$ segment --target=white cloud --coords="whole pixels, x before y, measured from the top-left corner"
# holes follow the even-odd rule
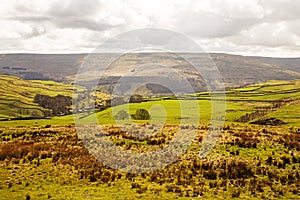
[[[288,46],[292,46],[299,45],[299,37],[291,31],[290,30],[285,22],[277,22],[279,23],[272,24],[268,23],[264,23],[256,26],[250,29],[251,30],[244,31],[239,35],[232,37],[231,39],[237,43],[235,44],[239,44],[247,46],[248,45],[264,46],[273,47]]]
[[[202,0],[198,1],[194,0],[187,1],[177,0],[170,1],[166,0],[112,0],[108,1],[100,0],[68,0],[64,1],[54,0],[30,0],[26,1],[14,0],[3,0],[0,6],[0,39],[2,52],[75,52],[90,51],[106,39],[122,32],[140,28],[150,27],[163,28],[183,33],[196,41],[207,51],[233,52],[247,54],[294,56],[300,53],[300,22],[299,1],[291,0]]]

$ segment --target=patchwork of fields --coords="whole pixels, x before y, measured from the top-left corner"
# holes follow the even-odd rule
[[[292,81],[270,81],[263,83],[254,85],[244,88],[240,88],[226,91],[226,103],[221,103],[221,106],[226,106],[226,123],[230,123],[235,122],[244,115],[253,113],[253,112],[271,107],[277,102],[282,102],[280,107],[271,110],[267,112],[262,116],[258,116],[254,119],[265,118],[277,118],[287,123],[286,126],[298,126],[300,119],[297,111],[300,110],[300,80]],[[133,114],[137,109],[143,108],[149,110],[152,118],[160,121],[164,120],[168,123],[179,123],[183,117],[190,118],[191,120],[199,118],[199,113],[193,113],[196,107],[200,111],[200,123],[209,123],[211,116],[211,108],[213,101],[211,101],[211,94],[205,92],[195,94],[182,96],[177,99],[173,97],[153,98],[149,98],[146,102],[126,104],[111,108],[96,113],[99,120],[99,124],[115,124],[114,115],[121,110],[126,110],[129,114]],[[0,91],[2,95],[0,101],[0,118],[5,119],[17,117],[25,117],[32,116],[32,112],[40,113],[44,109],[33,102],[34,94],[43,94],[53,96],[60,94],[68,96],[72,96],[74,88],[70,85],[48,81],[26,81],[18,78],[0,75],[1,86]],[[72,125],[74,124],[73,115],[65,115],[67,116],[53,117],[50,119],[0,121],[0,126],[9,126]],[[88,123],[94,116],[87,113],[81,113],[74,117],[80,118],[83,123]],[[197,103],[190,98],[198,99]],[[167,114],[161,111],[168,110]],[[164,118],[163,120],[161,114],[165,114]],[[180,105],[184,104],[184,110]],[[189,101],[192,106],[188,107]],[[148,121],[141,121],[144,123]]]
[[[226,91],[226,116],[222,134],[213,150],[204,158],[200,158],[198,154],[209,127],[211,108],[210,94],[205,92],[177,97],[153,98],[141,103],[134,103],[121,105],[91,114],[84,112],[73,115],[58,116],[48,119],[14,120],[0,121],[0,199],[81,199],[85,198],[96,199],[169,199],[230,199],[234,198],[247,199],[299,199],[300,175],[300,120],[299,116],[300,106],[300,80],[293,81],[271,81],[246,87]],[[144,153],[162,148],[167,145],[174,139],[178,124],[182,118],[189,120],[197,119],[200,113],[200,125],[196,128],[197,134],[191,145],[181,158],[166,167],[153,172],[139,173],[131,173],[119,171],[105,166],[94,158],[85,147],[74,126],[74,117],[86,124],[90,123],[95,116],[99,124],[107,130],[106,136],[116,145],[125,150],[138,153]],[[0,100],[1,111],[0,115],[2,119],[15,117],[20,114],[25,117],[20,109],[31,109],[36,110],[43,109],[32,101],[35,94],[47,94],[53,96],[59,94],[68,96],[72,95],[73,90],[72,86],[48,81],[27,81],[7,76],[0,76],[2,98]],[[131,114],[141,108],[148,110],[151,116],[151,120],[135,120],[137,128],[153,121],[157,120],[165,122],[164,130],[153,136],[145,138],[136,138],[115,126],[114,114],[125,109]],[[283,124],[265,125],[251,124],[258,120],[275,119],[283,121]],[[180,102],[187,104],[185,112],[181,113]],[[199,113],[194,113],[195,105],[199,108]],[[182,125],[188,130],[196,127]],[[163,117],[162,110],[166,111]]]
[[[42,94],[51,96],[62,95],[68,96],[72,96],[73,92],[73,86],[68,84],[64,84],[52,81],[44,81],[34,80],[30,81],[21,79],[16,77],[0,75],[0,92],[1,96],[0,101],[0,119],[17,118],[22,117],[41,116],[44,109],[34,102],[34,96],[37,94]]]

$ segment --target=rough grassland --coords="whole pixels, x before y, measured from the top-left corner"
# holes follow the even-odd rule
[[[234,198],[245,199],[299,199],[300,173],[300,129],[257,126],[250,125],[244,126],[231,124],[225,126],[221,138],[211,153],[204,160],[198,157],[201,141],[207,130],[205,126],[199,127],[197,136],[187,152],[178,160],[165,168],[152,172],[139,174],[122,172],[107,167],[91,156],[78,137],[74,127],[7,128],[1,130],[0,139],[0,199],[24,199],[29,196],[33,199],[164,199],[230,199]],[[106,136],[117,145],[124,149],[129,149],[133,152],[146,152],[155,148],[159,148],[168,143],[172,138],[173,126],[168,126],[166,131],[143,141],[131,139],[127,134],[112,126],[107,126],[109,131]]]
[[[76,131],[72,115],[36,120],[0,121],[0,199],[125,199],[234,199],[300,199],[300,121],[299,116],[300,106],[299,99],[300,81],[271,81],[248,87],[227,91],[226,114],[226,122],[223,128],[222,134],[215,147],[206,158],[199,158],[198,154],[207,131],[210,114],[209,93],[200,93],[191,95],[198,98],[197,103],[200,109],[200,127],[195,127],[183,125],[186,130],[197,130],[197,135],[188,150],[180,159],[164,168],[153,172],[138,174],[122,172],[105,166],[91,155],[83,144]],[[154,136],[142,139],[138,139],[114,126],[112,108],[96,113],[99,122],[107,132],[105,134],[113,143],[125,150],[143,153],[164,147],[171,142],[177,129],[180,117],[191,119],[198,117],[191,106],[187,108],[188,116],[181,115],[179,101],[170,99],[157,98],[152,101],[129,105],[129,113],[133,114],[138,107],[148,109],[153,118],[160,118],[162,108],[166,110],[166,124],[165,129]],[[72,92],[72,87],[52,82],[36,81],[24,81],[20,79],[5,76],[1,76],[1,91],[3,95],[3,116],[11,116],[16,109],[8,106],[18,98],[21,103],[12,105],[38,108],[32,101],[34,92],[45,92],[50,95],[59,93],[67,95]],[[284,121],[288,124],[274,126],[249,125],[251,121],[244,123],[235,122],[241,117],[263,108],[274,106],[273,101],[284,101],[283,105],[256,119],[275,117]],[[92,116],[87,113],[81,113],[74,116],[88,123]],[[126,105],[115,106],[116,111],[125,109]],[[189,106],[189,94],[182,99]],[[137,127],[151,121],[139,121]]]

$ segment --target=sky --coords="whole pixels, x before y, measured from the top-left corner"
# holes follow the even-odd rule
[[[300,57],[300,0],[294,0],[163,0],[46,0],[2,0],[0,7],[0,53],[74,53],[91,52],[103,42],[127,31],[144,28],[155,28],[171,30],[185,35],[193,40],[204,50],[208,52],[222,52],[235,54],[280,57]]]

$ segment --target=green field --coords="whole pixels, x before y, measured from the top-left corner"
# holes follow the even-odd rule
[[[153,98],[141,103],[124,104],[101,111],[93,113],[84,112],[73,115],[58,116],[47,119],[15,120],[0,121],[0,199],[121,199],[225,199],[299,199],[300,175],[300,80],[293,81],[271,81],[246,87],[226,91],[226,102],[220,101],[212,102],[210,94],[206,92],[187,95],[177,98],[171,97]],[[122,149],[128,151],[136,153],[145,153],[163,148],[174,139],[180,123],[190,125],[196,122],[200,122],[200,126],[181,126],[187,131],[196,131],[196,136],[186,152],[178,159],[165,167],[152,172],[138,173],[131,173],[113,169],[96,160],[87,149],[83,142],[90,140],[92,145],[97,145],[98,134],[93,135],[87,140],[77,133],[74,118],[78,119],[77,123],[89,124],[93,123],[100,124],[106,137]],[[0,102],[2,119],[13,118],[20,115],[27,116],[19,110],[30,109],[37,111],[41,108],[32,101],[35,94],[45,94],[53,96],[60,94],[71,96],[73,92],[73,86],[49,81],[25,81],[21,79],[8,76],[0,76],[2,98]],[[117,127],[114,117],[119,111],[124,110],[133,115],[136,110],[142,108],[148,110],[151,116],[151,120],[119,120],[118,123],[125,124],[136,123],[135,130],[138,134],[143,134],[142,127],[149,123],[165,123],[163,129],[153,136],[140,139],[134,138],[131,134]],[[200,158],[199,154],[210,123],[212,103],[219,105],[225,105],[226,117],[221,136],[212,151],[204,158]],[[273,118],[282,120],[286,124],[269,126],[252,124],[255,120]],[[269,109],[265,114],[256,116],[245,122],[237,122],[240,118],[263,109]],[[275,102],[280,102],[280,106],[275,106]],[[119,162],[125,161],[117,157]],[[193,101],[191,97],[198,98]]]
[[[96,113],[99,124],[115,124],[114,116],[118,111],[123,110],[127,111],[129,114],[133,114],[137,109],[143,108],[149,111],[152,118],[161,121],[165,120],[168,123],[180,123],[181,118],[190,118],[185,122],[194,121],[200,118],[200,123],[208,124],[211,119],[211,110],[212,104],[219,104],[226,112],[226,123],[230,123],[234,122],[242,116],[256,111],[257,108],[271,106],[273,101],[277,100],[281,101],[285,100],[287,103],[273,112],[269,113],[262,117],[275,117],[282,120],[291,126],[300,126],[300,119],[297,112],[292,112],[292,110],[296,111],[300,109],[300,83],[299,79],[294,81],[269,81],[265,83],[250,86],[246,88],[242,88],[226,91],[226,103],[219,102],[217,97],[214,98],[217,100],[211,100],[211,94],[205,92],[190,96],[197,97],[198,100],[190,100],[188,95],[177,100],[170,100],[170,98],[156,98],[146,102],[122,105],[115,107]],[[80,120],[84,123],[89,123],[94,116],[88,116]],[[165,119],[162,119],[162,115],[165,115]]]
[[[55,96],[59,94],[67,96],[72,96],[74,87],[72,85],[60,83],[52,81],[44,81],[34,80],[30,81],[21,79],[16,77],[0,75],[0,95],[1,93],[0,102],[0,119],[4,119],[24,117],[30,117],[34,115],[38,116],[42,116],[42,112],[44,109],[34,102],[34,96],[37,94],[42,94],[51,96]]]
[[[280,100],[284,100],[288,102],[278,109],[271,112],[260,118],[269,117],[275,117],[282,120],[287,123],[285,126],[299,126],[300,119],[296,111],[300,109],[300,80],[292,81],[270,81],[263,83],[254,85],[244,88],[240,88],[226,91],[226,103],[211,101],[211,95],[206,92],[198,93],[181,97],[177,100],[171,97],[157,98],[153,98],[146,102],[121,105],[99,112],[95,112],[99,120],[95,123],[103,124],[115,124],[114,116],[119,110],[126,110],[129,114],[133,114],[138,108],[143,108],[149,111],[153,121],[172,123],[176,123],[194,121],[200,118],[200,123],[209,123],[211,116],[211,109],[212,103],[220,104],[222,109],[226,109],[226,123],[230,123],[234,122],[241,117],[256,111],[260,107],[272,106],[272,101]],[[0,118],[7,118],[20,116],[26,117],[25,111],[29,110],[38,112],[43,109],[33,102],[34,95],[38,93],[41,94],[54,95],[61,94],[71,96],[73,91],[73,86],[49,81],[25,81],[21,79],[7,76],[0,76],[2,98],[0,102],[1,109],[0,114]],[[74,115],[66,115],[68,116],[55,117],[48,119],[0,121],[0,126],[30,126],[61,125],[74,125]],[[94,114],[83,113],[75,115],[75,118],[80,118],[80,123],[93,123]],[[137,123],[143,123],[151,121],[134,121]],[[199,100],[190,100],[191,96]]]

